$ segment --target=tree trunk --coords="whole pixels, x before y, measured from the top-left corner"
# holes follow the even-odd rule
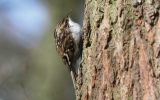
[[[79,69],[79,75],[77,80],[77,84],[76,93],[77,100],[160,100],[160,43],[160,21],[159,12],[160,4],[159,0],[86,0],[85,5],[84,19],[83,28],[83,51],[81,65]]]

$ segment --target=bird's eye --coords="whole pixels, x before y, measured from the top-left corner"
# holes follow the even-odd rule
[[[65,20],[66,25],[68,22],[68,20]]]

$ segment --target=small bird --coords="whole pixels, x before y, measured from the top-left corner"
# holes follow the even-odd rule
[[[69,70],[70,71],[74,86],[75,87],[76,78],[78,74],[78,70],[79,64],[81,60],[81,56],[82,48],[81,50],[82,45],[81,47],[82,37],[81,26],[77,23],[73,22],[70,17],[70,14],[72,10],[68,13],[67,17],[63,18],[57,25],[54,31],[54,35],[56,47],[57,52],[58,52],[62,59],[65,65],[67,65]]]

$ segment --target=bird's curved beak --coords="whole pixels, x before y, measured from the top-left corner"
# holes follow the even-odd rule
[[[70,16],[71,11],[72,13],[72,8],[68,14],[67,13],[67,18],[71,17]]]

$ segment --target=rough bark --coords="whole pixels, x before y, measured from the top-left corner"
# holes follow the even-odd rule
[[[160,100],[160,52],[159,54],[160,46],[160,21],[159,12],[160,4],[159,0],[86,0],[85,5],[84,19],[83,28],[83,40],[83,50],[81,66],[80,66],[78,79],[77,84],[76,94],[77,100]]]

